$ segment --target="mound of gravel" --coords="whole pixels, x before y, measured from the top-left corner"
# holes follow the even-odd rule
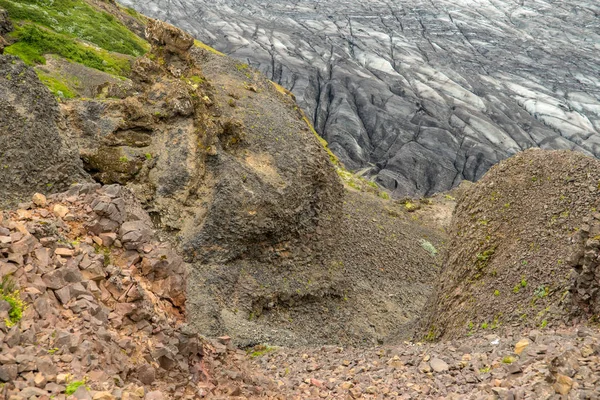
[[[528,150],[496,165],[477,183],[466,190],[458,201],[450,232],[449,250],[435,292],[426,308],[421,324],[423,334],[429,339],[440,337],[455,337],[472,333],[477,330],[500,329],[518,325],[542,328],[559,323],[570,324],[581,318],[586,319],[598,313],[596,269],[600,244],[600,215],[597,211],[600,206],[600,161],[569,151]]]
[[[18,57],[0,55],[0,206],[13,205],[29,197],[36,192],[52,192],[64,190],[75,182],[84,182],[89,180],[89,176],[84,172],[77,153],[77,148],[65,132],[60,130],[61,122],[58,104],[48,89],[40,82],[33,69],[26,66]]]

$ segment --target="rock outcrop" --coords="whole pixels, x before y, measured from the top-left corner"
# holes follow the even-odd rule
[[[496,329],[513,326],[545,327],[584,321],[598,314],[598,210],[600,206],[600,161],[574,152],[529,150],[494,166],[481,180],[467,189],[459,199],[450,230],[449,250],[435,291],[425,311],[422,334],[431,338],[462,336],[479,330]]]
[[[89,181],[89,177],[82,168],[82,164],[78,156],[77,148],[65,130],[57,102],[50,92],[39,80],[34,71],[15,56],[0,56],[0,206],[13,205],[37,192],[54,192],[64,190],[74,183]]]
[[[249,67],[193,45],[192,37],[167,24],[150,20],[146,32],[148,41],[154,45],[151,53],[135,61],[130,82],[118,85],[107,83],[101,90],[108,98],[65,102],[61,107],[71,130],[75,132],[86,170],[100,183],[128,185],[153,217],[154,224],[175,237],[186,260],[193,265],[188,284],[195,288],[188,297],[188,311],[192,325],[201,333],[215,336],[229,333],[237,344],[250,345],[266,341],[273,343],[319,343],[332,341],[350,343],[397,340],[408,335],[404,325],[413,320],[424,299],[436,272],[430,255],[419,243],[424,237],[439,245],[442,236],[428,227],[410,227],[405,213],[386,210],[398,205],[368,195],[356,194],[346,196],[335,167],[290,96]],[[319,317],[323,309],[331,310],[327,316],[332,324],[307,325],[304,321]],[[373,251],[387,260],[378,261],[369,256]],[[358,313],[348,314],[354,308],[361,309]],[[394,266],[391,260],[402,261]]]

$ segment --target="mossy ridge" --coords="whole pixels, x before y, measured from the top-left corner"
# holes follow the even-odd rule
[[[19,41],[5,49],[5,53],[20,57],[25,63],[31,66],[38,64],[45,64],[44,54],[53,53],[63,57],[68,60],[105,72],[120,76],[127,76],[131,70],[130,57],[109,52],[102,49],[97,49],[78,42],[76,40],[31,23],[26,23],[20,26],[15,26],[15,30],[10,34]]]
[[[135,57],[145,54],[150,48],[149,44],[144,40],[136,35],[118,21],[114,16],[93,7],[82,0],[0,0],[0,7],[5,8],[13,22],[29,21],[71,38],[87,41],[105,50]]]
[[[201,48],[214,54],[221,56],[225,56],[225,54],[211,47],[200,41],[195,39],[194,42],[194,46],[200,48]]]

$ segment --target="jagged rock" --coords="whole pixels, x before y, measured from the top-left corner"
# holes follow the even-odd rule
[[[138,366],[137,373],[138,379],[145,385],[151,385],[154,381],[156,378],[156,372],[154,368],[148,364],[144,364],[139,367]]]
[[[0,366],[0,381],[5,382],[10,382],[14,381],[17,377],[18,371],[17,365],[15,364],[7,364]]]
[[[67,283],[64,277],[64,270],[60,269],[55,270],[50,272],[43,275],[42,278],[43,281],[46,286],[51,289],[56,290],[63,288]]]
[[[78,387],[72,395],[75,399],[80,400],[93,400],[92,396],[88,388],[84,385]]]
[[[0,36],[10,32],[13,30],[13,26],[7,11],[1,8],[0,9]]]
[[[165,47],[169,51],[180,54],[184,54],[192,47],[194,40],[192,36],[173,26],[164,22],[152,19],[149,18],[146,29],[146,36],[149,40]]]
[[[125,248],[130,250],[137,249],[143,244],[147,243],[152,234],[151,229],[142,221],[130,221],[122,224],[119,233],[119,237],[121,242]]]
[[[8,346],[10,347],[14,347],[20,343],[21,339],[21,331],[19,327],[20,326],[15,325],[9,330],[4,339],[4,343]]]

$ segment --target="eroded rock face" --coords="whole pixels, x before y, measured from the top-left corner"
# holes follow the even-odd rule
[[[135,7],[148,15],[171,22],[218,49],[258,68],[274,81],[292,90],[321,135],[327,139],[333,151],[352,169],[367,169],[382,185],[398,194],[428,194],[449,189],[463,180],[478,180],[493,164],[531,146],[546,149],[573,149],[600,157],[598,81],[597,46],[599,5],[591,0],[578,0],[565,5],[561,0],[516,2],[507,0],[472,2],[452,0],[426,2],[406,1],[399,3],[380,1],[321,2],[310,0],[293,2],[228,1],[220,2],[189,0],[123,0],[124,4]]]
[[[36,192],[45,192],[63,190],[75,182],[88,181],[89,177],[84,171],[73,141],[63,129],[58,104],[53,96],[37,77],[34,71],[15,56],[0,56],[0,194],[0,206],[6,206],[20,201]]]
[[[195,46],[187,51],[193,40],[190,36],[168,24],[153,20],[147,27],[148,39],[155,44],[153,53],[137,60],[133,68],[131,89],[123,91],[120,99],[92,100],[67,103],[62,107],[70,129],[76,133],[85,167],[96,180],[106,184],[128,184],[154,215],[159,226],[179,232],[182,246],[190,260],[225,261],[260,252],[259,247],[268,247],[316,229],[325,214],[334,219],[343,192],[337,176],[322,147],[294,108],[292,100],[280,94],[270,82],[254,71],[237,68],[234,61],[211,55]],[[105,92],[115,92],[108,83]]]
[[[66,102],[62,108],[70,129],[76,133],[84,165],[96,180],[105,184],[121,183],[132,190],[150,213],[155,224],[166,236],[176,241],[183,257],[193,266],[187,281],[187,313],[192,329],[209,336],[230,335],[235,343],[246,346],[262,342],[294,345],[332,343],[356,344],[398,341],[408,336],[409,326],[424,303],[436,272],[434,257],[419,244],[425,238],[439,247],[443,234],[426,226],[412,226],[400,207],[376,196],[360,193],[346,194],[326,151],[309,128],[292,97],[246,65],[194,46],[185,52],[189,37],[172,26],[152,21],[147,31],[154,48],[150,54],[135,61],[131,81],[118,86],[108,81],[99,92],[107,98]],[[148,234],[134,222],[123,224],[118,232],[123,248],[136,250]],[[108,217],[116,212],[108,203],[92,205],[95,211]],[[105,216],[93,230],[113,229],[115,224]],[[156,274],[160,283],[155,290],[180,284]],[[159,270],[173,268],[159,263]]]
[[[586,319],[598,312],[598,251],[600,228],[597,211],[600,206],[600,161],[574,152],[531,149],[503,161],[491,169],[481,180],[465,190],[459,198],[449,233],[451,239],[441,275],[423,313],[422,336],[451,338],[465,335],[489,328],[502,330],[511,326],[527,326],[531,328],[543,328]]]

